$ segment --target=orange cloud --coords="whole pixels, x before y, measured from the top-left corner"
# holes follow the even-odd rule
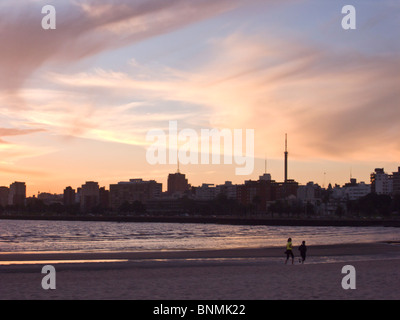
[[[112,91],[114,95],[127,98],[133,93],[144,101],[160,104],[156,110],[146,115],[135,111],[131,113],[117,107],[112,110],[115,114],[104,112],[104,117],[98,118],[107,123],[107,129],[115,135],[123,118],[126,125],[137,125],[144,129],[152,128],[164,118],[166,126],[168,120],[183,120],[182,127],[190,125],[224,128],[250,128],[256,130],[256,150],[261,158],[267,153],[280,158],[282,150],[282,138],[287,131],[291,136],[292,154],[302,159],[312,158],[341,159],[363,159],[373,157],[379,158],[384,150],[392,150],[390,158],[394,161],[399,157],[396,136],[400,128],[397,120],[400,115],[399,98],[396,94],[400,81],[393,66],[400,64],[400,57],[394,54],[386,56],[368,56],[360,53],[336,52],[310,44],[279,40],[271,38],[267,41],[257,36],[250,37],[236,32],[226,39],[216,39],[210,43],[210,49],[214,54],[212,59],[187,71],[165,68],[154,70],[135,64],[132,72],[107,72],[103,70],[69,75],[53,74],[52,79],[61,86],[101,92]],[[192,110],[183,117],[166,109],[162,105],[171,101],[200,106],[196,112]],[[157,119],[157,111],[164,116]],[[139,142],[141,132],[134,141]],[[151,76],[137,77],[143,73]]]
[[[24,135],[45,131],[42,129],[25,129],[7,128],[0,128],[0,143],[9,143],[2,139],[3,137],[16,136]]]

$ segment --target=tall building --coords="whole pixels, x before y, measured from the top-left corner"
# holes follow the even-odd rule
[[[349,183],[347,183],[342,187],[335,185],[335,188],[333,188],[332,193],[332,197],[333,199],[346,201],[344,200],[357,200],[371,193],[371,185],[367,184],[363,182],[358,183],[356,178],[351,178]]]
[[[221,194],[225,195],[228,199],[236,199],[237,195],[237,185],[233,185],[231,181],[226,181],[224,184],[216,186],[216,196],[220,195]]]
[[[298,186],[297,193],[297,198],[305,203],[310,203],[314,205],[319,201],[321,200],[321,188],[318,184],[314,184],[314,182],[309,182],[305,185]]]
[[[9,188],[4,186],[3,186],[1,187],[0,188],[0,206],[2,207],[6,207],[8,204],[9,192]]]
[[[26,187],[25,182],[15,182],[10,185],[9,192],[8,203],[9,205],[18,206],[23,206],[25,205],[26,193]]]
[[[366,184],[363,182],[357,183],[357,181],[355,178],[351,178],[349,183],[347,183],[343,186],[344,192],[345,197],[349,200],[356,200],[361,198],[371,193],[371,185]]]
[[[392,176],[391,176],[386,173],[385,173],[383,168],[376,168],[374,172],[371,175],[371,192],[373,193],[380,194],[384,194],[388,195],[392,194],[393,189],[393,185]]]
[[[400,193],[400,167],[398,167],[398,172],[393,172],[392,179],[393,191],[393,195],[399,195]]]
[[[39,191],[37,198],[37,199],[42,201],[42,203],[46,205],[59,204],[63,204],[63,195],[57,194],[53,194],[45,192],[40,193]]]
[[[182,194],[186,191],[189,190],[189,186],[188,181],[185,176],[186,175],[179,172],[173,174],[169,174],[168,179],[168,186],[167,193],[171,195],[178,193]]]
[[[162,192],[162,184],[157,182],[153,180],[149,181],[144,181],[141,179],[132,179],[128,182],[120,182],[117,184],[111,184],[109,196],[110,196],[110,206],[114,209],[118,209],[124,202],[132,203],[136,201],[139,201],[144,204],[148,201],[160,197]]]
[[[195,190],[195,196],[196,200],[207,201],[213,200],[216,196],[216,189],[214,185],[215,184],[209,184],[203,183],[202,186],[197,187]]]
[[[275,187],[276,195],[276,200],[289,200],[290,198],[297,197],[297,194],[299,185],[296,181],[292,179],[288,179],[286,182],[282,183],[276,183]]]
[[[76,203],[75,198],[76,198],[76,194],[75,189],[69,186],[70,187],[68,187],[64,189],[63,198],[63,202],[65,206],[71,206],[75,204]]]
[[[81,211],[85,212],[89,212],[91,210],[95,207],[99,205],[99,185],[97,182],[89,181],[82,185],[80,196],[80,205]]]
[[[262,176],[260,176],[258,181],[249,180],[245,181],[245,185],[237,185],[237,196],[236,198],[239,203],[243,205],[255,205],[257,211],[267,211],[269,203],[273,201],[277,200],[277,190],[280,185],[273,180],[271,180],[271,174],[265,174]]]
[[[237,193],[237,201],[241,204],[246,206],[254,204],[254,200],[255,200],[258,195],[259,197],[260,190],[258,181],[249,180],[244,183],[245,184],[239,185],[238,184]]]
[[[105,187],[103,187],[99,189],[99,204],[101,208],[106,209],[104,208],[109,208],[110,204],[110,191],[105,189]]]

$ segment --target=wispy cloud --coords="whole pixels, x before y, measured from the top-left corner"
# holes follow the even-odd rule
[[[395,54],[388,56],[370,56],[352,52],[334,52],[316,45],[273,39],[262,41],[258,38],[236,33],[227,38],[212,41],[210,47],[214,54],[212,59],[187,71],[166,68],[155,77],[152,70],[148,70],[149,77],[139,77],[137,72],[109,72],[101,70],[76,74],[52,74],[52,79],[59,85],[80,90],[111,91],[119,97],[128,97],[130,92],[141,99],[160,104],[157,109],[163,116],[157,119],[157,113],[130,112],[122,106],[100,113],[94,118],[96,123],[107,123],[108,129],[116,134],[122,118],[126,125],[145,124],[144,128],[159,121],[183,118],[169,112],[162,106],[170,101],[199,105],[198,114],[203,114],[203,119],[208,126],[256,129],[258,140],[258,150],[273,149],[272,153],[281,151],[281,139],[276,136],[276,132],[284,133],[287,127],[291,130],[293,144],[301,145],[303,156],[332,158],[351,157],[362,158],[373,153],[378,155],[384,139],[396,141],[396,133],[399,125],[396,119],[400,116],[398,107],[399,97],[395,94],[400,82],[393,66],[400,64],[400,57]],[[136,63],[135,67],[145,73],[145,69]],[[186,121],[196,113],[187,113]]]
[[[30,175],[28,176],[42,177],[42,178],[48,174],[44,171],[38,170],[40,171],[21,169],[23,168],[12,168],[4,166],[0,166],[0,170],[2,173],[11,174],[14,176],[17,175],[21,176],[25,176]],[[11,180],[10,183],[12,182]]]
[[[0,111],[5,117],[1,119],[0,125],[11,126],[0,133],[0,143],[6,144],[4,137],[33,133],[44,129],[50,134],[110,140],[123,143],[140,144],[145,127],[149,122],[149,116],[145,114],[136,114],[134,124],[130,120],[135,103],[122,99],[117,99],[110,105],[106,106],[104,91],[99,97],[77,90],[70,92],[65,84],[58,89],[50,86],[53,81],[46,81],[41,72],[49,65],[64,70],[68,66],[100,53],[115,49],[179,29],[189,25],[218,15],[244,4],[241,0],[223,0],[219,1],[205,0],[192,1],[180,0],[99,0],[65,1],[55,3],[57,11],[57,30],[46,31],[41,28],[41,7],[48,2],[23,0],[2,2],[0,9],[0,42],[2,46],[0,56]],[[13,153],[9,144],[7,153],[2,155],[14,160],[24,146],[13,144]],[[99,83],[92,82],[91,86],[101,87],[106,78],[100,72],[96,74]],[[165,120],[169,117],[161,112],[154,112],[151,119]],[[118,73],[104,71],[104,75],[111,76],[111,79],[118,78]],[[103,84],[109,89],[112,83],[108,82]],[[137,125],[142,119],[144,124]],[[87,88],[83,82],[81,88]],[[180,118],[177,113],[175,119]]]
[[[94,55],[106,50],[113,49],[140,41],[158,35],[167,33],[184,26],[219,14],[238,6],[241,1],[235,0],[222,0],[218,1],[206,0],[191,1],[183,0],[138,0],[134,1],[122,0],[109,1],[105,0],[68,1],[63,4],[57,15],[57,29],[45,32],[41,27],[40,21],[42,17],[40,7],[41,3],[23,1],[17,4],[13,2],[13,7],[6,7],[0,10],[0,41],[2,48],[0,63],[1,72],[0,77],[0,90],[11,92],[19,89],[31,74],[46,63],[62,61],[66,62],[77,61]]]
[[[16,136],[17,136],[30,134],[45,131],[42,129],[25,129],[5,128],[1,128],[0,126],[0,143],[8,143],[2,139],[5,137]]]

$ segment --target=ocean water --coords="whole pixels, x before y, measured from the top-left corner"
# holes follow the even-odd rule
[[[348,243],[359,243],[383,241],[400,241],[400,229],[387,227],[312,227],[246,226],[207,224],[151,223],[84,222],[53,221],[0,220],[0,252],[50,252],[73,251],[121,251],[186,250],[249,248],[285,246],[287,238],[291,236],[294,245],[298,245],[304,240],[310,245],[322,245]]]

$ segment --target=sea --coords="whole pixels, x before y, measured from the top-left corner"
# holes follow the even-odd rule
[[[351,243],[383,242],[387,241],[400,242],[400,229],[392,227],[316,227],[294,226],[250,226],[211,224],[170,223],[94,222],[9,220],[0,220],[0,252],[74,252],[78,251],[93,252],[154,251],[195,250],[248,248],[273,247],[284,247],[288,238],[292,238],[294,246],[300,245],[303,240],[309,245],[323,245]]]

